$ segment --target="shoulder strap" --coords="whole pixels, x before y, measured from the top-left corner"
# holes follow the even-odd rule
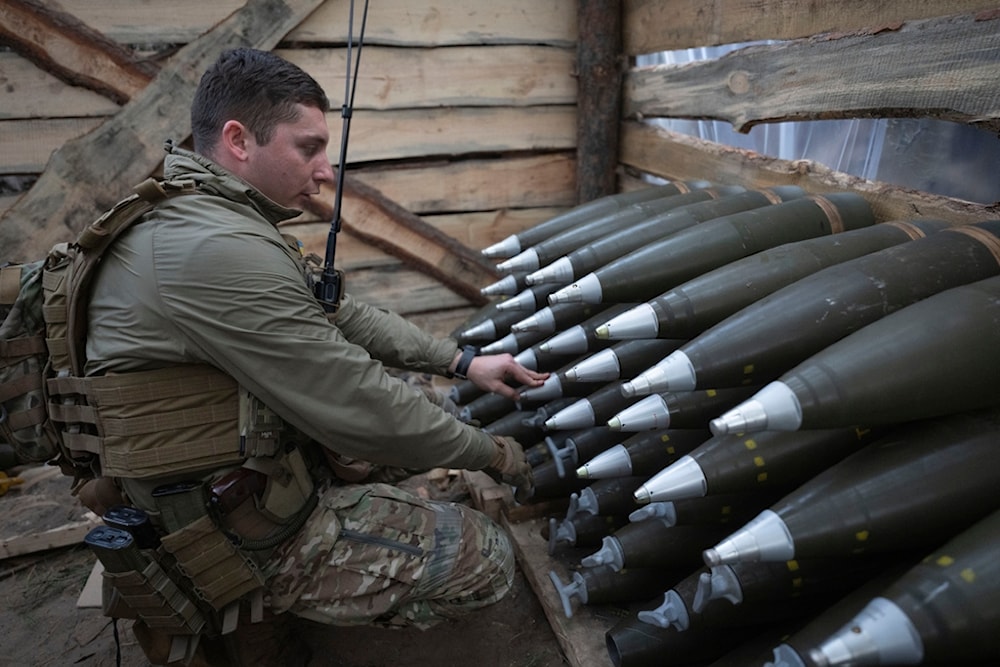
[[[195,181],[187,180],[159,181],[151,177],[133,188],[133,194],[122,200],[82,231],[70,249],[73,258],[68,277],[67,294],[67,341],[70,366],[74,374],[82,376],[84,361],[84,341],[86,333],[86,310],[89,299],[89,292],[95,269],[107,248],[125,231],[161,202],[176,196],[197,193]]]

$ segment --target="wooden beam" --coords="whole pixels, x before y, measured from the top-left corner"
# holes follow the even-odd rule
[[[969,15],[906,23],[901,28],[858,34],[819,37],[772,46],[749,47],[715,60],[699,62],[682,67],[662,66],[632,70],[625,80],[625,114],[630,117],[673,117],[727,120],[744,133],[757,123],[791,120],[867,117],[928,117],[974,124],[994,132],[1000,130],[1000,89],[995,85],[1000,75],[1000,21],[995,13],[978,17]]]
[[[365,44],[410,45],[419,47],[470,44],[543,44],[573,47],[576,41],[575,0],[464,0],[460,2],[414,2],[410,0],[379,0],[370,4]],[[244,4],[243,0],[101,0],[59,0],[60,6],[120,43],[155,45],[185,43],[196,38],[220,20]],[[287,35],[284,41],[313,44],[345,44],[349,0],[326,0],[318,9]]]
[[[145,178],[157,168],[162,159],[162,141],[169,137],[182,138],[188,135],[190,101],[203,71],[227,48],[245,45],[271,50],[282,37],[320,4],[323,0],[249,0],[245,6],[198,39],[182,48],[160,71],[152,83],[130,100],[115,117],[81,138],[69,142],[53,154],[41,178],[0,220],[0,247],[4,247],[5,259],[24,261],[44,254],[56,243],[67,240],[126,194],[131,186]]]
[[[930,218],[960,224],[997,218],[1000,214],[1000,204],[980,205],[957,199],[910,190],[834,171],[820,164],[805,160],[788,161],[764,156],[755,152],[710,142],[636,122],[626,122],[623,127],[622,160],[625,165],[671,180],[704,179],[723,184],[742,185],[751,189],[779,185],[797,185],[812,193],[839,192],[857,192],[870,203],[879,222],[901,219]]]
[[[577,135],[577,202],[582,203],[616,193],[616,169],[618,161],[618,130],[620,121],[621,85],[624,64],[621,51],[621,5],[619,0],[578,0],[578,21],[580,37],[577,50],[579,82]]]
[[[576,146],[576,107],[566,106],[512,107],[452,107],[383,111],[355,110],[351,124],[349,163],[356,163],[390,159],[419,158],[426,159],[431,156],[452,156],[546,150],[570,150]],[[340,115],[328,114],[332,136],[339,136]],[[331,142],[329,149],[332,164],[338,161],[339,142]]]
[[[563,206],[526,209],[509,209],[463,212],[439,215],[421,216],[422,220],[468,247],[479,250],[565,211]],[[400,261],[377,248],[347,235],[338,241],[337,257],[339,266],[348,271],[358,268],[389,266]],[[323,256],[330,224],[329,220],[319,220],[317,216],[309,215],[281,224],[282,228],[304,242],[304,252]],[[3,211],[4,199],[0,196],[0,211]]]
[[[96,526],[103,525],[101,519],[89,511],[83,520],[74,522],[52,529],[37,533],[28,534],[0,540],[0,559],[4,559],[81,543],[86,535]]]
[[[105,95],[117,103],[123,104],[143,89],[154,76],[157,68],[136,58],[132,52],[83,23],[73,16],[36,0],[7,0],[0,4],[0,38],[16,52],[71,85],[85,87]]]
[[[571,618],[566,616],[561,599],[550,578],[550,573],[555,573],[563,583],[571,582],[573,571],[566,563],[553,558],[548,552],[548,544],[541,536],[545,522],[545,518],[515,523],[502,516],[501,521],[514,546],[517,559],[522,571],[540,603],[564,654],[572,667],[606,667],[612,663],[605,640],[605,632],[617,621],[612,615],[616,610],[619,614],[625,613],[613,605],[603,607],[593,606],[580,606]],[[669,657],[665,656],[662,664],[670,665]]]
[[[488,300],[480,294],[480,288],[497,280],[498,276],[493,265],[476,252],[435,228],[385,196],[376,189],[350,176],[345,174],[342,207],[342,227],[343,231],[402,259],[408,264],[416,266],[474,304],[483,306]],[[333,219],[333,188],[324,187],[320,199],[314,199],[312,213],[326,219]]]
[[[572,49],[533,45],[463,46],[441,48],[401,48],[365,44],[354,105],[355,112],[370,109],[411,109],[445,107],[466,107],[574,105],[577,94],[577,82],[573,75],[576,53]],[[344,92],[346,49],[342,47],[326,48],[278,48],[275,53],[298,65],[315,78],[328,93]]]
[[[991,0],[882,0],[826,0],[805,5],[799,0],[624,0],[624,17],[625,53],[633,55],[696,47],[766,40],[796,39],[824,33],[857,31],[909,21],[996,8],[996,2]]]
[[[376,189],[405,208],[419,215],[504,208],[527,208],[541,206],[572,206],[575,202],[575,161],[571,153],[556,152],[536,155],[505,157],[501,159],[470,159],[458,161],[424,162],[417,164],[367,167],[351,171],[353,176]]]
[[[27,59],[12,51],[0,51],[0,78],[4,85],[4,103],[0,107],[0,119],[34,119],[96,117],[102,118],[117,112],[121,106],[105,96],[83,87],[68,84],[42,69]]]
[[[0,146],[3,146],[3,159],[0,165],[0,175],[16,175],[37,174],[43,171],[46,164],[54,152],[65,144],[89,133],[105,122],[107,118],[85,117],[39,118],[0,121]]]
[[[478,305],[483,301],[478,288],[497,279],[492,266],[482,261],[481,257],[453,239],[449,238],[393,203],[375,190],[357,182],[347,197],[349,205],[354,205],[354,213],[347,212],[345,219],[361,220],[363,215],[373,215],[373,220],[366,220],[364,230],[347,222],[347,231],[362,239],[416,267],[421,271],[440,280],[452,290]],[[566,109],[555,108],[550,110],[534,111],[531,124],[522,117],[518,123],[514,118],[508,126],[516,136],[508,136],[504,133],[491,133],[476,145],[481,152],[533,149],[545,141],[545,148],[568,148],[574,142],[568,131],[560,132],[555,131],[560,124],[569,128],[574,114]],[[429,132],[422,141],[419,137],[413,138],[420,147],[419,154],[427,154],[427,141],[436,136],[449,136],[453,142],[456,129],[467,141],[482,133],[482,115],[496,113],[489,110],[467,109],[458,113],[459,117],[469,116],[471,137],[460,132],[463,126],[451,113],[447,129],[438,123],[438,129],[448,132]],[[173,89],[168,97],[184,100],[183,108],[172,108],[171,117],[177,122],[179,113],[186,113],[196,80],[189,83],[187,95],[178,95],[178,89]],[[316,55],[292,50],[281,53],[295,62],[295,54],[299,53],[300,66],[318,68],[313,59]],[[40,254],[55,241],[48,235],[34,235],[31,253]],[[527,137],[521,138],[526,128],[537,133],[537,120],[551,118],[556,127],[551,123],[541,125],[550,131],[543,137],[528,133]],[[406,156],[377,154],[379,143],[373,140],[369,153],[362,153],[362,159],[397,158]],[[521,85],[520,95],[537,85],[541,88],[552,88],[553,84],[532,75],[531,80],[537,82],[528,88]],[[92,148],[90,143],[81,138],[81,145],[72,152],[78,157]],[[30,202],[24,204],[20,202],[4,217],[10,219],[29,206]],[[49,173],[48,169],[41,180],[25,198],[30,200],[35,190],[53,184],[44,182]],[[434,118],[442,113],[437,110],[411,111],[403,114],[421,113]],[[453,146],[431,150],[432,154],[451,154],[455,152]],[[520,47],[499,47],[502,53],[520,53]],[[382,129],[375,136],[386,134],[386,125],[373,122],[373,127]],[[508,109],[507,113],[524,116],[527,110]],[[391,67],[386,70],[406,79],[411,78]],[[66,142],[59,154],[64,153],[77,142]],[[510,82],[506,95],[514,95],[515,82]],[[0,230],[0,239],[12,226],[6,223]],[[375,116],[389,122],[390,126],[399,120],[383,116]],[[65,234],[66,230],[56,225],[52,233]],[[187,70],[199,72],[204,68],[190,65]],[[138,119],[127,123],[132,127],[140,127]],[[396,50],[386,49],[382,53],[395,54]],[[551,145],[552,135],[559,143],[555,146]],[[361,142],[362,150],[368,147],[367,142]],[[360,124],[363,133],[366,125],[363,120]],[[121,119],[117,118],[110,124],[117,125]],[[566,97],[565,93],[559,93],[556,97]],[[102,126],[96,133],[106,132]],[[454,94],[459,95],[460,86]]]

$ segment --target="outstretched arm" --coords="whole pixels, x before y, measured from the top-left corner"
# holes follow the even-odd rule
[[[465,376],[482,390],[497,393],[515,401],[519,398],[517,390],[505,381],[512,380],[515,384],[530,387],[540,386],[548,377],[549,373],[542,373],[528,369],[517,361],[512,355],[506,353],[491,355],[477,356],[472,361]],[[454,373],[463,353],[459,351],[455,356],[449,368],[450,372]]]

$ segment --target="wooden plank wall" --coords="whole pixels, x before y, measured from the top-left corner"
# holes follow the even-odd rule
[[[480,0],[446,4],[432,0],[380,0],[370,4],[347,158],[349,173],[460,242],[477,249],[564,209],[575,201],[576,92],[576,2],[572,0],[517,0],[501,3]],[[0,214],[15,203],[17,184],[44,171],[51,152],[112,118],[122,107],[107,96],[88,87],[68,85],[12,50],[0,52],[0,78],[6,85],[0,118]],[[108,38],[160,63],[245,4],[240,0],[156,2],[149,0],[62,0],[55,6]],[[337,263],[349,272],[348,288],[360,296],[410,316],[440,332],[448,331],[473,305],[429,276],[368,244],[341,233]],[[309,71],[323,85],[336,109],[329,115],[332,164],[339,160],[349,0],[328,0],[282,40],[275,51]],[[330,223],[305,214],[293,229],[316,254],[323,254]],[[355,38],[360,27],[362,2],[355,7]]]
[[[968,0],[943,2],[893,0],[875,3],[858,0],[841,0],[803,5],[792,0],[716,0],[711,2],[624,0],[624,48],[628,56],[694,47],[785,39],[773,45],[748,47],[716,60],[679,67],[631,68],[625,73],[620,163],[634,177],[646,173],[668,179],[703,178],[752,187],[794,183],[812,192],[856,191],[870,199],[879,220],[918,216],[943,218],[955,224],[996,217],[998,208],[862,180],[812,162],[779,160],[665,131],[646,121],[652,118],[724,119],[743,132],[756,124],[790,119],[803,120],[839,118],[902,117],[936,118],[981,126],[984,142],[997,141],[1000,94],[994,84],[1000,74],[1000,15],[996,3]]]
[[[889,0],[880,3],[852,0],[813,3],[806,12],[795,0],[622,0],[623,121],[617,147],[620,190],[644,186],[643,173],[669,179],[705,178],[752,187],[791,182],[815,192],[854,190],[869,196],[881,220],[918,214],[960,222],[997,216],[997,208],[869,182],[805,161],[783,161],[666,132],[644,121],[652,117],[718,118],[744,128],[785,118],[871,117],[878,108],[895,115],[943,118],[985,126],[984,141],[996,140],[998,52],[997,5],[981,0]],[[371,4],[348,157],[350,173],[469,248],[478,249],[575,204],[577,129],[577,0],[441,3],[434,0],[380,0]],[[16,202],[19,182],[42,173],[53,150],[101,125],[120,110],[120,101],[87,85],[68,85],[12,50],[0,50],[0,76],[6,87],[0,111],[0,216]],[[91,29],[158,65],[245,4],[244,0],[155,2],[148,0],[30,0],[61,9]],[[350,290],[444,332],[473,305],[429,275],[367,243],[343,234],[337,260],[350,271]],[[338,106],[342,97],[348,0],[327,0],[278,44],[277,51],[315,74]],[[740,51],[718,61],[679,68],[642,70],[629,65],[631,56],[657,51],[758,40],[790,40],[781,44]],[[321,254],[329,225],[314,215],[303,217],[294,231]],[[329,115],[332,136],[340,137],[340,113]],[[334,140],[329,157],[336,163],[340,143]]]

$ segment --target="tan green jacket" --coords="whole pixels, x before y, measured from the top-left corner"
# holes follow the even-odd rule
[[[454,341],[435,339],[397,315],[345,298],[332,325],[307,287],[298,255],[284,240],[274,225],[299,213],[277,205],[239,179],[203,157],[174,147],[165,160],[165,177],[196,179],[205,193],[175,198],[159,207],[112,246],[97,277],[90,306],[87,348],[87,374],[156,369],[176,364],[207,363],[225,371],[287,421],[322,444],[345,456],[406,468],[452,467],[478,469],[488,466],[495,448],[485,432],[460,422],[383,370],[387,366],[444,374],[458,349]]]

